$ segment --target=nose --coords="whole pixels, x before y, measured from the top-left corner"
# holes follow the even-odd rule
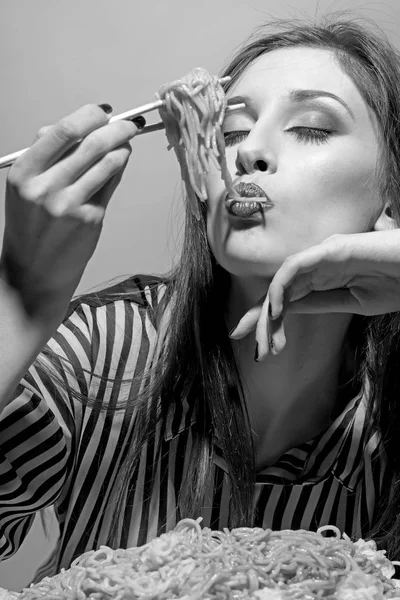
[[[271,149],[266,147],[265,140],[256,139],[254,129],[247,137],[245,140],[240,143],[237,149],[237,156],[235,162],[236,168],[239,175],[250,174],[258,171],[265,172],[274,172],[276,169],[275,161]]]

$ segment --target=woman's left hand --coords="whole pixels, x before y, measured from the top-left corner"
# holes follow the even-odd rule
[[[272,280],[266,295],[244,315],[230,336],[233,339],[241,339],[255,329],[258,346],[258,360],[265,358],[270,349],[273,354],[280,354],[286,343],[283,322],[286,313],[350,313],[371,316],[400,311],[400,228],[387,231],[377,231],[365,233],[333,235],[317,245],[288,257],[276,273]]]

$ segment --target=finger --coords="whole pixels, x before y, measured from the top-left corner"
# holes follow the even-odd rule
[[[63,118],[48,131],[46,135],[40,136],[37,142],[22,155],[13,165],[13,170],[19,172],[20,177],[35,176],[45,171],[58,161],[68,149],[75,145],[80,140],[96,129],[105,125],[109,122],[110,115],[105,113],[98,105],[86,105],[68,116]]]
[[[270,349],[272,354],[277,355],[282,352],[286,345],[286,338],[284,326],[284,320],[283,316],[278,319],[274,321],[269,320],[270,338],[271,342],[270,345]]]
[[[230,334],[229,338],[236,340],[241,339],[247,335],[256,328],[257,323],[261,313],[263,301],[260,301],[245,314],[240,320],[237,325],[234,329]]]
[[[275,319],[282,315],[285,299],[290,296],[286,291],[291,291],[291,287],[296,277],[301,273],[303,274],[312,272],[312,271],[318,263],[317,258],[312,257],[306,262],[302,262],[300,256],[296,256],[287,261],[285,261],[274,277],[271,283],[270,288],[271,318]]]
[[[241,319],[230,334],[230,338],[236,340],[241,339],[248,335],[251,331],[255,329],[260,318],[265,296],[263,296]],[[299,284],[298,289],[293,293],[296,299],[309,294],[312,290],[308,274]],[[277,348],[283,349],[286,342],[283,326],[279,324],[279,326],[275,327],[278,337],[276,338],[277,342]],[[276,317],[279,321],[285,314],[287,306],[292,296],[292,289],[288,288],[289,293],[287,295],[284,299],[282,312],[280,317]],[[271,297],[269,294],[270,302],[271,307]],[[273,322],[273,319],[268,319]]]
[[[307,273],[299,274],[295,277],[293,281],[285,288],[284,293],[284,306],[286,302],[291,302],[297,300],[305,296],[314,291],[325,291],[325,289],[323,288],[316,290],[314,284],[313,277],[316,271],[314,270]],[[331,287],[326,288],[331,290]]]
[[[124,167],[114,175],[111,178],[103,187],[92,196],[90,200],[90,204],[107,208],[108,204],[121,181],[127,165],[128,161],[127,160]]]
[[[293,281],[291,285],[283,289],[283,301],[281,301],[282,308],[280,308],[280,313],[273,315],[272,303],[270,299],[270,320],[272,324],[276,322],[277,326],[272,330],[274,331],[279,329],[278,325],[279,325],[286,314],[289,304],[308,295],[314,291],[314,286],[312,280],[312,273],[305,273],[307,274],[300,275]]]
[[[118,121],[94,131],[75,147],[55,165],[49,169],[40,177],[45,189],[50,189],[55,186],[60,189],[72,184],[77,180],[96,163],[116,148],[121,147],[128,143],[139,131],[135,124],[129,121]]]
[[[122,178],[124,169],[123,169],[109,180],[98,192],[94,194],[90,201],[84,204],[72,208],[69,213],[72,216],[77,218],[81,222],[95,226],[97,226],[101,224],[104,218],[107,205],[120,182]]]
[[[298,300],[289,303],[286,310],[290,313],[305,314],[334,313],[342,313],[363,314],[361,305],[348,289],[338,289],[326,291],[318,292],[313,292],[307,296]]]
[[[258,321],[256,327],[256,339],[258,346],[258,362],[259,362],[265,359],[269,352],[270,341],[269,334],[268,322],[269,302],[269,295],[268,293],[263,303]]]
[[[272,318],[276,318],[281,315],[284,308],[285,290],[292,286],[296,278],[303,274],[311,274],[317,267],[322,268],[327,258],[336,262],[344,262],[345,258],[342,252],[338,252],[338,247],[334,252],[331,241],[331,245],[325,244],[311,247],[301,252],[286,259],[275,275],[272,281],[269,289],[270,295]]]
[[[33,141],[33,143],[35,143],[45,135],[48,134],[52,127],[54,127],[54,125],[47,125],[49,126],[44,126],[40,128],[37,132],[35,137]]]
[[[111,178],[125,169],[131,153],[131,148],[129,144],[125,144],[109,153],[89,170],[79,179],[71,185],[65,189],[64,193],[58,198],[56,205],[53,198],[46,199],[44,204],[52,214],[59,215],[70,213],[75,208],[83,205],[90,201],[93,205],[94,201],[93,198],[96,197],[96,204],[106,208],[113,192],[110,194],[110,186],[104,188]]]

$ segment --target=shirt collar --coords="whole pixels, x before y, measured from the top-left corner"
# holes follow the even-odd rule
[[[285,452],[274,465],[269,466],[259,471],[256,477],[256,483],[261,484],[299,485],[319,483],[332,474],[342,481],[344,485],[353,490],[362,471],[362,462],[360,458],[360,452],[368,442],[373,423],[366,419],[366,403],[364,395],[361,391],[346,406],[339,416],[324,430],[311,440]],[[191,427],[195,421],[194,409],[186,403],[176,408],[170,414],[165,432],[164,439],[170,440],[177,436],[183,431]],[[218,443],[217,435],[215,437],[215,464],[227,472],[227,467]]]
[[[315,484],[326,478],[329,474],[334,472],[336,477],[340,477],[346,470],[354,448],[359,448],[364,429],[366,408],[363,396],[361,393],[350,401],[340,415],[324,430],[311,440],[295,448],[290,449],[281,456],[275,464],[260,471],[257,475],[257,482],[288,484]]]

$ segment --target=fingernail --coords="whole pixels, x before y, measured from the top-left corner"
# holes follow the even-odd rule
[[[258,343],[256,343],[254,359],[255,362],[258,362],[259,355],[258,348]]]
[[[234,326],[229,333],[229,337],[231,337],[235,331],[237,327],[238,326]]]
[[[144,128],[146,124],[146,121],[144,117],[140,115],[140,116],[131,119],[138,129],[140,130]]]
[[[102,104],[100,104],[99,107],[100,108],[107,114],[109,114],[113,112],[113,109],[111,105],[106,103]]]

